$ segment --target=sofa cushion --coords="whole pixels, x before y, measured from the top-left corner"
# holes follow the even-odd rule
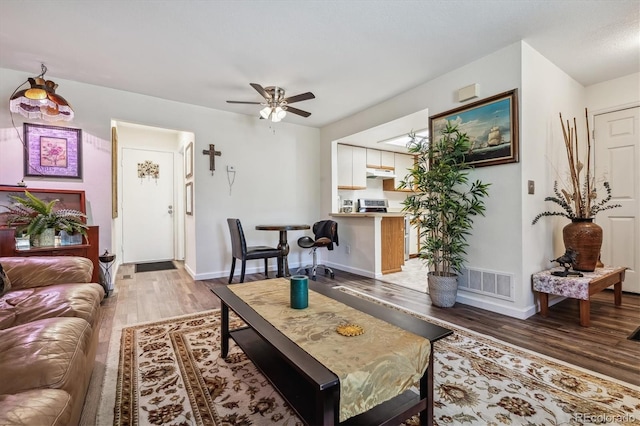
[[[11,291],[0,298],[0,329],[6,329],[44,318],[63,317],[78,317],[87,321],[92,327],[96,325],[100,314],[100,304],[104,296],[104,289],[99,284],[86,283],[82,284],[61,284],[42,287]]]
[[[86,283],[91,282],[93,267],[93,263],[88,259],[83,257],[67,256],[51,256],[47,257],[31,256],[25,257],[6,257],[0,258],[6,273],[11,280],[13,289],[21,289],[68,283]]]
[[[72,412],[72,403],[70,394],[63,390],[55,389],[35,389],[11,395],[0,395],[0,425],[20,425],[29,426],[33,425],[46,426],[65,426],[70,423]]]
[[[4,295],[7,292],[11,289],[11,283],[8,277],[4,271],[2,267],[2,264],[0,262],[0,296]]]
[[[39,320],[0,331],[0,369],[3,378],[0,382],[0,394],[13,394],[33,389],[43,388],[62,389],[73,395],[79,396],[84,395],[86,370],[91,361],[87,359],[91,347],[92,329],[88,322],[80,318],[63,317]]]

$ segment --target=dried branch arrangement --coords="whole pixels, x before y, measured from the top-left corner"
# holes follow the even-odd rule
[[[574,116],[574,125],[572,128],[568,119],[566,123],[566,128],[560,112],[559,116],[562,127],[573,189],[572,194],[563,189],[562,192],[567,202],[574,205],[574,210],[576,213],[576,217],[591,217],[591,200],[597,197],[595,190],[592,190],[595,182],[592,181],[590,163],[591,165],[591,144],[587,109],[585,107],[585,116],[587,131],[587,168],[586,170],[584,194],[581,193],[581,189],[580,175],[585,165],[579,160],[579,144],[578,140],[576,120]]]
[[[612,199],[610,184],[606,180],[602,184],[607,194],[600,202],[596,203],[597,195],[595,179],[591,169],[591,141],[589,125],[588,112],[585,107],[585,117],[587,133],[586,171],[584,163],[580,160],[576,118],[574,116],[572,128],[569,120],[564,121],[560,112],[559,116],[562,128],[568,163],[571,183],[570,191],[563,189],[558,189],[558,182],[554,182],[554,196],[545,198],[545,201],[551,201],[562,207],[563,212],[544,212],[537,215],[531,224],[535,224],[541,218],[547,216],[562,216],[571,219],[582,219],[593,218],[599,211],[620,207],[619,203],[606,205]],[[581,178],[583,171],[585,176]]]

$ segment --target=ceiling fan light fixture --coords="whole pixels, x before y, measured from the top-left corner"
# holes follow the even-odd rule
[[[311,113],[297,108],[291,107],[289,104],[316,98],[314,94],[310,92],[303,93],[293,96],[285,97],[285,90],[277,86],[271,86],[263,87],[259,84],[250,82],[250,86],[254,88],[263,98],[263,102],[249,101],[241,101],[227,100],[227,103],[236,104],[243,104],[262,105],[265,107],[260,110],[260,117],[263,119],[269,119],[273,122],[279,122],[284,119],[288,112],[304,117],[309,117]]]
[[[21,115],[29,119],[42,119],[49,122],[62,121],[71,121],[74,116],[73,110],[66,100],[61,96],[55,93],[55,89],[59,86],[51,80],[45,80],[43,77],[47,70],[46,66],[41,63],[42,73],[38,76],[34,78],[29,78],[24,82],[30,84],[30,88],[20,91],[16,90],[10,99],[10,111]]]
[[[264,108],[260,111],[261,118],[268,119],[271,114],[272,110],[272,108],[268,106]]]
[[[277,107],[276,107],[274,112],[272,121],[276,121],[275,119],[276,117],[278,122],[279,121],[283,119],[286,115],[286,111],[282,108],[279,106]]]

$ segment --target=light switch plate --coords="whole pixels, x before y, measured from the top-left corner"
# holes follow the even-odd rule
[[[534,194],[535,192],[535,182],[532,180],[528,180],[528,194]]]

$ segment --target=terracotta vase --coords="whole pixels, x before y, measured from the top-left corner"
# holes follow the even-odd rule
[[[590,272],[595,270],[599,258],[603,235],[602,228],[593,222],[593,218],[577,218],[563,228],[563,238],[565,249],[573,249],[577,254],[576,260],[573,264],[573,270]]]

